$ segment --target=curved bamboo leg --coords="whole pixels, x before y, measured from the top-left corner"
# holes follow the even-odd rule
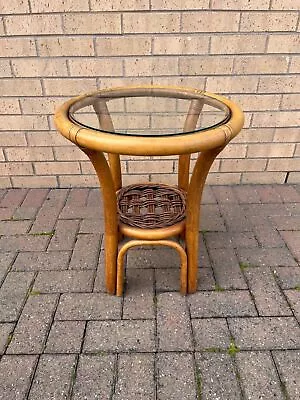
[[[104,205],[105,229],[105,266],[106,286],[108,293],[115,294],[116,286],[116,279],[118,244],[118,231],[117,208],[116,194],[111,172],[103,153],[87,149],[82,149],[88,156],[93,165],[98,177],[103,195]]]
[[[220,148],[207,151],[199,154],[191,179],[188,191],[187,200],[186,223],[185,238],[187,250],[188,264],[188,293],[194,293],[197,289],[198,250],[199,228],[200,204],[205,182],[210,168],[217,155],[224,147]]]
[[[119,252],[117,260],[117,296],[122,296],[123,292],[124,274],[124,257],[128,249],[136,246],[147,245],[153,245],[168,246],[174,248],[179,254],[181,262],[180,279],[180,291],[184,296],[187,292],[187,257],[186,253],[182,247],[178,243],[168,240],[153,240],[149,241],[145,240],[131,240],[122,246]]]
[[[183,131],[186,132],[193,131],[196,127],[198,119],[204,105],[204,101],[197,99],[192,99],[190,104],[187,116],[185,122]],[[190,154],[184,154],[179,156],[178,175],[178,186],[182,189],[186,191],[188,190],[189,178],[190,158]]]
[[[92,105],[98,117],[99,123],[102,129],[110,132],[114,132],[114,128],[112,120],[105,100],[99,100]],[[114,154],[108,153],[109,164],[110,166],[113,179],[116,190],[119,190],[122,186],[122,181],[120,161],[120,157],[118,154]]]

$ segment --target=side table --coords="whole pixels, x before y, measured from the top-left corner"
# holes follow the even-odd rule
[[[238,106],[226,98],[199,90],[187,88],[152,86],[135,86],[106,89],[74,98],[64,103],[55,114],[55,124],[60,133],[80,148],[89,158],[98,176],[104,201],[105,235],[105,271],[107,291],[111,294],[122,295],[124,276],[124,256],[127,250],[135,246],[153,245],[168,246],[177,250],[181,259],[180,280],[181,294],[196,292],[197,286],[199,224],[201,198],[207,175],[215,158],[240,131],[244,121],[243,113]],[[120,155],[141,156],[148,156],[155,162],[152,156],[164,157],[178,155],[178,182],[176,186],[151,182],[122,186]],[[191,154],[200,152],[190,177]],[[108,153],[108,162],[103,154]],[[130,239],[123,243],[123,238]]]

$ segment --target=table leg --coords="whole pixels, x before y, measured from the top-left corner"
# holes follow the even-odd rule
[[[116,290],[118,242],[118,231],[117,208],[116,194],[113,180],[110,169],[102,152],[95,151],[87,149],[82,149],[88,156],[93,165],[98,177],[103,196],[105,224],[105,234],[104,238],[105,242],[105,266],[106,286],[108,293],[115,294]]]
[[[194,293],[197,289],[198,252],[199,240],[199,224],[201,200],[202,195],[206,179],[210,168],[217,155],[224,147],[215,149],[200,153],[193,171],[188,190],[187,199],[186,227],[185,234],[185,238],[187,251],[188,267],[188,293]]]

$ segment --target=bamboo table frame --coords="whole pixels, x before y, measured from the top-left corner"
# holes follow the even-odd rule
[[[154,86],[136,86],[100,90],[96,92],[74,98],[63,104],[55,114],[55,124],[60,133],[76,145],[88,156],[94,167],[100,183],[104,202],[105,234],[105,271],[107,291],[111,294],[123,295],[123,262],[126,251],[131,247],[143,245],[164,245],[176,249],[181,259],[180,285],[182,294],[196,292],[197,286],[199,221],[201,197],[208,172],[215,158],[240,131],[244,121],[243,113],[237,105],[224,97],[194,89],[186,88]],[[117,210],[117,193],[122,187],[122,180],[119,155],[156,156],[179,155],[178,178],[178,187],[186,193],[186,215],[184,220],[170,226],[152,229],[144,229],[127,225],[119,221]],[[106,103],[110,98],[149,96],[189,99],[190,105],[182,133],[174,136],[158,136],[154,137],[125,135],[116,133]],[[197,129],[196,125],[204,103],[229,112],[224,122],[204,129]],[[98,117],[101,129],[97,130],[81,124],[73,119],[70,110],[74,112],[88,105],[92,105]],[[195,151],[199,153],[191,178],[189,180],[190,157]],[[184,239],[184,246],[170,239],[176,235]],[[125,236],[132,239],[119,248],[120,239]],[[104,152],[108,153],[109,164],[107,163]]]

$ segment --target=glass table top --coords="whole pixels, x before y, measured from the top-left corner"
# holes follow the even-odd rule
[[[225,123],[231,118],[230,110],[224,103],[205,95],[200,99],[195,97],[191,94],[190,98],[180,98],[156,96],[136,95],[129,96],[108,98],[94,94],[76,102],[69,108],[69,116],[70,120],[77,124],[94,130],[122,135],[155,137],[160,136],[173,136],[203,131],[216,127]],[[201,103],[200,107],[201,111],[200,114],[191,106],[191,102],[195,104],[195,102]]]

